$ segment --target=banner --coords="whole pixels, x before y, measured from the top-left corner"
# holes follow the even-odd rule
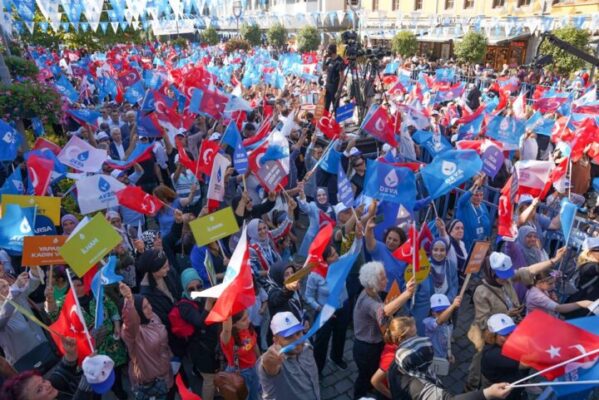
[[[12,195],[5,194],[7,195],[2,195],[2,215],[6,215],[7,211],[6,207],[10,204],[14,204],[23,207],[37,207],[36,211],[37,215],[41,215],[49,217],[56,226],[60,225],[60,215],[61,197],[32,196]]]
[[[487,254],[490,247],[490,242],[486,241],[476,241],[471,251],[465,270],[465,274],[474,274],[479,272],[483,262]]]
[[[266,161],[257,172],[256,175],[262,186],[269,192],[276,191],[283,180],[288,175],[282,163],[278,161]]]
[[[64,259],[74,272],[81,278],[93,265],[97,263],[116,246],[122,241],[122,237],[118,234],[102,214],[98,213],[93,218],[66,241],[66,243],[58,250]]]
[[[73,136],[64,147],[58,156],[59,161],[68,166],[79,171],[88,172],[97,172],[101,169],[103,162],[108,159],[106,150],[97,149],[76,136]]]
[[[59,252],[59,248],[64,245],[67,238],[65,235],[54,235],[50,236],[28,236],[24,238],[22,262],[21,262],[22,266],[60,265],[65,263],[64,259]]]
[[[98,174],[85,177],[76,182],[77,194],[77,200],[81,213],[85,215],[96,211],[118,206],[119,204],[116,193],[127,186],[109,175]]]
[[[477,174],[482,169],[482,162],[475,150],[451,150],[443,153],[434,158],[431,164],[427,165],[421,169],[421,175],[430,197],[434,199],[441,197],[468,180]]]
[[[482,163],[483,161],[482,171],[488,176],[492,178],[496,176],[498,172],[501,168],[504,162],[504,156],[502,151],[498,147],[494,145],[489,145],[482,155]]]
[[[210,214],[196,219],[189,224],[196,241],[196,245],[199,247],[231,235],[239,231],[239,227],[235,218],[232,207],[228,207]]]
[[[402,167],[396,167],[392,165],[376,161],[368,160],[364,189],[364,195],[375,198],[382,201],[385,200],[396,203],[401,203],[407,208],[411,210],[417,197],[416,182],[414,173],[410,169]]]

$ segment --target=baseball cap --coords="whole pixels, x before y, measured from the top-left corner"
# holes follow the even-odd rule
[[[431,309],[435,312],[441,312],[445,310],[450,307],[450,302],[447,296],[443,294],[433,294],[430,299],[431,307]]]
[[[305,327],[301,324],[295,316],[295,315],[290,312],[280,312],[275,314],[271,321],[270,325],[273,335],[278,335],[284,337],[288,337],[300,331]]]
[[[113,178],[117,179],[122,176],[127,172],[123,170],[114,169],[110,174]]]
[[[351,157],[353,156],[357,156],[362,154],[360,150],[355,147],[352,147],[349,152],[349,156]]]
[[[583,242],[582,246],[583,250],[599,250],[599,237],[587,237]]]
[[[532,203],[533,199],[534,199],[532,195],[528,194],[524,194],[520,196],[518,203],[520,205]]]
[[[103,394],[109,391],[115,382],[114,363],[112,359],[105,355],[96,355],[94,356],[89,356],[84,359],[82,364],[82,368],[87,381],[95,393]]]
[[[111,140],[110,139],[109,135],[105,132],[103,131],[99,131],[95,136],[96,141],[109,140]]]
[[[512,265],[512,261],[510,257],[503,253],[499,252],[492,252],[489,258],[490,265],[492,269],[499,278],[504,279],[508,279],[515,275]]]
[[[492,315],[487,322],[487,326],[490,332],[504,336],[505,336],[513,332],[516,326],[512,318],[507,315],[502,313]]]

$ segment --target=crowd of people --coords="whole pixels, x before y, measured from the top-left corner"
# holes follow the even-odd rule
[[[400,66],[375,84],[377,95],[370,100],[388,110],[396,143],[381,143],[357,129],[355,116],[336,124],[320,117],[351,101],[350,85],[344,77],[345,62],[333,44],[316,55],[298,55],[299,68],[288,68],[286,55],[274,55],[261,49],[227,55],[220,46],[181,48],[158,42],[143,46],[121,45],[100,53],[27,47],[27,54],[45,73],[39,78],[54,83],[66,78],[76,92],[77,100],[66,100],[63,125],[53,127],[66,141],[76,137],[109,155],[97,173],[155,196],[162,206],[158,212],[144,213],[121,204],[103,210],[106,219],[123,240],[109,253],[116,258],[115,271],[123,280],[107,285],[100,309],[87,278],[70,273],[68,265],[21,268],[21,253],[0,249],[0,297],[1,399],[28,400],[99,398],[110,390],[118,399],[173,399],[188,386],[201,387],[201,399],[320,399],[324,365],[344,370],[352,360],[344,358],[348,337],[357,371],[352,397],[386,399],[522,399],[528,392],[508,385],[531,373],[530,367],[502,355],[501,348],[525,315],[537,309],[556,316],[584,315],[599,296],[599,237],[589,235],[580,248],[549,240],[549,233],[561,234],[560,202],[565,198],[581,207],[578,216],[593,227],[596,203],[592,181],[599,167],[597,134],[579,148],[576,137],[591,124],[597,131],[597,115],[595,86],[584,71],[571,78],[507,67],[502,71],[417,58],[385,60]],[[568,95],[570,114],[548,104],[541,117],[559,129],[548,135],[539,134],[536,126],[528,126],[516,144],[501,147],[505,158],[494,178],[479,172],[441,199],[451,205],[440,215],[422,185],[417,185],[419,206],[392,220],[382,210],[389,201],[366,196],[371,161],[423,165],[442,152],[433,151],[445,143],[452,149],[478,149],[491,138],[489,116],[530,120],[547,91]],[[510,239],[497,232],[503,215],[491,193],[509,185],[516,161],[548,160],[556,170],[564,158],[571,160],[568,171],[553,182],[548,198],[519,192],[511,221],[516,232]],[[230,304],[220,323],[208,318],[220,298],[193,295],[228,280],[233,264],[241,263],[236,247],[245,241],[254,297],[251,305]],[[72,293],[96,352],[81,361],[76,338],[64,337],[57,342],[29,317],[33,314],[49,325],[59,318]],[[451,394],[440,379],[457,365],[452,345],[456,323],[472,320],[468,335],[475,348],[463,394]],[[189,223],[230,206],[240,232],[201,246]],[[411,227],[415,224],[429,228],[432,237],[424,248],[431,272],[422,277],[408,275],[414,266],[398,257],[396,250],[415,245]],[[273,189],[259,172],[266,167],[251,155],[266,142],[264,157],[286,164],[286,175]],[[210,181],[216,179],[208,166],[208,147],[228,160],[220,199],[211,197]],[[190,86],[227,99],[224,105],[191,112]],[[10,181],[16,170],[25,188],[32,187],[23,151],[3,165],[3,181]],[[70,237],[85,216],[78,207],[67,210],[63,203],[58,233]],[[476,241],[491,242],[479,272],[470,279],[466,269]],[[331,302],[333,269],[353,257],[334,309]],[[230,137],[231,124],[237,128],[251,164],[243,170],[236,162],[237,142]],[[467,71],[476,78],[450,99],[438,98]],[[342,201],[337,168],[348,176],[353,204]],[[555,285],[573,270],[577,278],[568,299]],[[327,225],[333,230],[316,259],[310,249]],[[77,193],[53,181],[47,194],[78,199]],[[122,93],[142,81],[145,94],[133,101]],[[436,68],[457,72],[449,84],[435,77]],[[432,147],[416,140],[417,131],[431,132]],[[487,117],[474,131],[466,129],[477,115]],[[272,137],[283,135],[283,155],[269,153],[281,144]],[[151,150],[139,159],[137,150],[149,143]],[[320,324],[309,340],[299,340],[316,324]],[[460,309],[471,300],[474,306],[470,316]],[[575,107],[584,108],[584,120],[574,118]],[[80,114],[86,110],[98,113],[91,121]],[[524,82],[530,92],[518,101]],[[111,78],[116,84],[114,93],[106,87]],[[101,326],[96,325],[98,308],[103,315]],[[147,95],[152,94],[154,104],[147,109]],[[332,141],[328,129],[340,129]],[[289,279],[309,267],[301,279]],[[127,72],[136,73],[137,79],[127,81]],[[248,73],[259,68],[258,81]],[[233,99],[243,105],[230,110]],[[376,152],[364,150],[376,142]],[[111,378],[98,376],[112,370]]]

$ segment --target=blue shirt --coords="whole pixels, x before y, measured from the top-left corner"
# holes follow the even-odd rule
[[[425,334],[431,341],[433,348],[435,357],[448,358],[448,345],[451,333],[451,325],[448,323],[438,325],[435,317],[428,317],[423,320],[425,330]]]
[[[170,207],[164,207],[160,210],[156,216],[159,225],[160,233],[163,238],[170,233],[172,227],[175,221],[174,213],[174,209],[181,209],[180,202],[178,198],[171,203]]]
[[[487,206],[481,203],[477,208],[471,203],[472,192],[468,191],[459,197],[456,216],[456,218],[464,223],[464,236],[463,240],[467,250],[469,251],[476,240],[484,240],[491,236],[491,226],[490,215]]]

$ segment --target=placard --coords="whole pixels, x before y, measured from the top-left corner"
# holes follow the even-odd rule
[[[26,266],[58,265],[66,263],[59,251],[60,247],[63,246],[66,241],[67,237],[63,235],[51,235],[49,236],[28,236],[24,237],[24,244],[21,265]]]
[[[106,219],[103,214],[98,213],[84,226],[69,238],[63,246],[59,250],[65,261],[80,278],[94,265],[98,262],[116,246],[122,241],[122,237],[116,232],[112,226]]]
[[[398,282],[394,279],[393,282],[389,291],[384,301],[385,305],[389,303],[398,297],[401,293]]]
[[[203,246],[207,244],[231,235],[239,231],[239,227],[235,218],[232,207],[228,207],[208,215],[196,219],[189,224],[198,247]]]
[[[281,162],[277,160],[269,160],[264,163],[264,165],[260,168],[256,174],[256,176],[259,180],[262,186],[266,188],[268,192],[273,192],[278,190],[280,184],[287,174]]]
[[[2,196],[2,215],[6,215],[6,206],[9,204],[15,204],[24,207],[37,207],[36,211],[37,215],[43,215],[49,217],[56,226],[60,225],[60,211],[61,197],[35,196],[12,195],[6,194]]]
[[[476,241],[473,247],[468,260],[465,270],[465,274],[471,274],[479,272],[483,262],[487,254],[490,247],[490,242],[486,241]]]
[[[416,283],[418,284],[425,280],[428,276],[430,272],[430,268],[431,268],[429,259],[424,249],[421,248],[419,252],[419,268],[416,274]],[[404,279],[406,283],[412,278],[413,274],[413,268],[411,263],[405,268],[404,275]]]

